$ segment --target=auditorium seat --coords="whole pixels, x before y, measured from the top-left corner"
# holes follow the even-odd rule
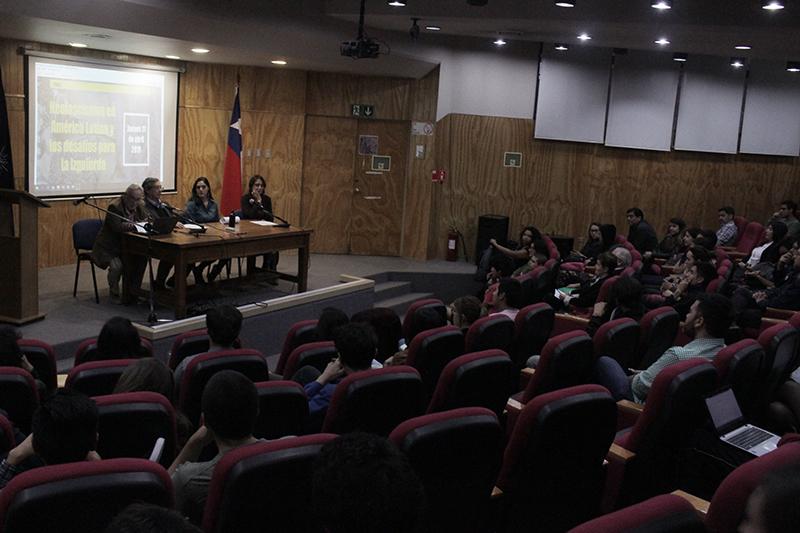
[[[545,298],[553,293],[552,285],[552,279],[554,275],[547,267],[539,266],[528,272],[516,278],[520,284],[522,291],[522,305],[528,305],[540,302]]]
[[[27,434],[30,430],[31,420],[33,413],[39,404],[38,391],[34,380],[30,373],[17,367],[0,367],[0,409],[4,410],[12,422],[22,431]]]
[[[555,314],[551,306],[545,303],[538,303],[521,308],[515,319],[515,333],[513,347],[511,352],[514,363],[517,368],[522,368],[529,357],[540,353],[551,334],[554,326]]]
[[[97,338],[89,338],[80,343],[76,350],[74,358],[74,365],[77,365],[94,360],[97,356]],[[138,357],[153,357],[154,353],[152,344],[147,338],[141,338],[141,351]],[[106,357],[106,359],[112,359],[115,357]]]
[[[748,219],[740,215],[736,215],[733,220],[737,228],[737,235],[736,240],[733,244],[734,246],[738,244],[744,234],[749,221]]]
[[[764,237],[765,229],[763,225],[755,221],[751,221],[746,225],[744,230],[739,238],[735,247],[723,247],[729,254],[731,258],[741,258],[749,256],[753,249],[761,243]]]
[[[116,359],[110,360],[87,362],[73,367],[69,372],[66,379],[65,388],[76,390],[90,396],[98,396],[111,394],[124,370],[131,364],[137,360],[134,359]]]
[[[513,376],[512,362],[507,354],[501,350],[494,349],[461,355],[449,363],[442,372],[427,409],[429,413],[464,407],[485,407],[500,417],[510,393]]]
[[[766,371],[764,367],[765,353],[761,345],[753,339],[744,339],[724,348],[715,356],[713,363],[718,373],[721,386],[729,386],[733,391],[743,414],[747,420],[751,420],[765,407],[758,403],[761,396],[761,389],[766,386]]]
[[[260,533],[264,531],[307,533],[324,531],[315,522],[311,502],[313,463],[323,446],[337,437],[331,434],[316,434],[306,436],[285,438],[269,442],[261,442],[237,448],[224,455],[214,469],[202,522],[204,533]]]
[[[501,523],[498,532],[560,532],[599,515],[605,476],[604,459],[614,437],[616,421],[616,404],[608,391],[599,385],[582,385],[562,389],[537,396],[525,405],[515,425],[504,454],[502,466],[496,486],[503,493],[500,502]]]
[[[669,348],[675,344],[675,339],[677,335],[680,321],[679,315],[675,309],[669,306],[663,306],[647,312],[640,321],[641,333],[640,352],[639,361],[634,368],[646,369],[653,363]]]
[[[408,348],[408,354],[405,364],[414,368],[419,372],[423,382],[423,388],[427,399],[431,397],[444,367],[451,361],[464,353],[464,336],[460,328],[450,325],[418,333]]]
[[[710,362],[702,358],[694,358],[665,367],[656,377],[650,390],[644,407],[624,400],[618,402],[621,410],[629,409],[636,410],[639,414],[633,427],[618,433],[608,456],[609,465],[607,490],[604,506],[606,510],[612,509],[615,503],[628,505],[661,493],[668,492],[678,487],[679,450],[687,447],[693,433],[705,424],[708,416],[704,399],[716,390],[718,378],[717,371]]]
[[[9,419],[2,415],[0,415],[0,456],[4,456],[16,445],[13,426]]]
[[[294,349],[303,344],[315,341],[315,331],[318,321],[314,319],[312,320],[304,320],[294,323],[290,328],[286,335],[279,359],[276,365],[275,372],[280,375],[284,375],[284,367],[288,358]]]
[[[607,303],[610,297],[611,290],[620,276],[614,275],[616,276],[611,276],[604,280],[601,286],[595,303]],[[585,316],[587,317],[592,314],[593,308],[583,308],[573,307],[572,312],[579,316]]]
[[[604,323],[598,328],[593,337],[594,357],[608,356],[614,359],[624,368],[634,367],[638,361],[638,352],[640,336],[640,326],[636,321],[630,318],[621,318]]]
[[[309,412],[307,396],[303,387],[294,381],[270,381],[255,383],[259,401],[259,414],[253,432],[255,437],[267,439],[275,439],[291,435],[298,435],[302,433]]]
[[[165,438],[160,464],[167,467],[172,463],[176,453],[176,425],[174,408],[168,399],[155,392],[144,391],[97,396],[93,397],[98,409],[98,435],[97,452],[103,459],[118,458],[149,458],[157,438]]]
[[[305,366],[311,366],[322,372],[328,364],[338,356],[337,350],[333,341],[324,341],[320,342],[315,342],[305,343],[298,346],[293,350],[287,359],[283,368],[283,377],[290,380],[298,370]]]
[[[454,531],[466,533],[477,533],[489,530],[490,522],[490,495],[499,470],[503,441],[503,434],[496,415],[487,409],[476,407],[468,407],[418,417],[405,421],[392,431],[389,438],[406,456],[423,484],[426,496],[425,530],[433,532]]]
[[[394,366],[353,373],[347,376],[336,386],[322,426],[322,431],[341,434],[356,431],[363,431],[380,435],[386,437],[399,423],[424,413],[424,398],[422,381],[419,374],[414,368],[406,366]]]
[[[765,360],[769,369],[766,387],[763,392],[765,393],[767,402],[772,400],[776,391],[789,377],[794,369],[798,368],[798,362],[800,338],[800,331],[789,322],[785,322],[770,327],[759,335],[758,342],[764,349],[766,356]]]
[[[473,352],[491,349],[499,349],[509,353],[515,336],[515,323],[507,316],[500,314],[494,314],[477,319],[469,328],[466,335],[465,344],[465,353]]]
[[[231,349],[197,355],[193,358],[184,371],[179,388],[179,408],[189,419],[194,424],[198,424],[200,418],[202,393],[206,384],[213,375],[222,370],[234,370],[243,374],[253,382],[268,381],[269,374],[266,360],[259,351],[251,349]]]
[[[182,360],[189,356],[207,352],[210,345],[207,329],[203,328],[182,333],[177,336],[173,342],[169,355],[168,362],[168,366],[173,370],[179,365]],[[233,343],[232,347],[237,349],[242,347],[241,342],[237,337]]]
[[[44,384],[48,391],[54,391],[57,387],[57,366],[55,352],[51,345],[43,341],[32,339],[19,339],[17,343],[21,350],[35,370],[39,378]]]
[[[557,262],[560,258],[560,254],[557,247],[550,237],[543,235],[542,238],[546,246],[548,253],[548,258]]]
[[[145,459],[110,459],[99,461],[88,461],[41,467],[26,471],[14,477],[0,493],[0,530],[4,533],[54,532],[67,533],[102,533],[108,524],[119,512],[130,504],[138,502],[147,503],[169,508],[173,503],[173,489],[169,473],[161,466]]]
[[[637,531],[651,533],[706,533],[706,528],[696,510],[685,498],[672,494],[663,494],[649,499],[642,502],[599,517],[571,529],[568,533],[610,533],[633,532]]]
[[[411,343],[416,334],[420,332],[420,327],[417,323],[416,313],[421,309],[426,308],[432,308],[440,314],[446,323],[447,313],[445,305],[441,300],[433,298],[428,298],[415,301],[410,305],[405,314],[403,319],[402,328],[403,336],[407,344]]]

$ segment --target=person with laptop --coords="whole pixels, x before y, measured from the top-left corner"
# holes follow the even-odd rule
[[[142,188],[144,192],[144,208],[151,223],[157,219],[169,219],[175,217],[172,206],[161,201],[162,185],[158,178],[148,177],[142,183]],[[158,265],[157,272],[155,279],[155,285],[157,289],[164,289],[167,284],[167,278],[173,267],[172,263],[164,260],[160,260]],[[183,227],[180,223],[176,222],[175,227]]]
[[[691,307],[683,325],[683,331],[694,340],[683,346],[674,346],[668,349],[649,367],[643,370],[623,369],[616,360],[606,356],[600,357],[595,364],[595,376],[598,383],[608,388],[616,400],[627,399],[643,404],[656,377],[661,370],[682,361],[698,357],[712,360],[724,346],[724,337],[733,322],[732,304],[729,299],[721,295],[704,293],[698,295]]]

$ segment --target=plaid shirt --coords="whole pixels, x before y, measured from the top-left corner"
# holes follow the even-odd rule
[[[720,228],[716,233],[718,246],[726,246],[733,245],[736,239],[738,232],[737,227],[733,221],[729,221],[720,227]]]
[[[12,465],[4,459],[0,465],[0,491],[18,474],[25,470],[25,469],[19,466]]]

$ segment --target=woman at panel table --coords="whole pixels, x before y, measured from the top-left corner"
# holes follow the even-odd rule
[[[242,219],[273,221],[271,198],[265,194],[265,179],[260,175],[255,175],[250,178],[248,185],[248,192],[242,196],[241,203]],[[261,269],[255,267],[257,256],[252,256],[247,258],[247,270],[248,274],[259,271],[274,271],[277,266],[278,260],[278,252],[263,254],[263,263]],[[270,283],[277,284],[277,282],[274,278],[269,280]]]
[[[217,204],[214,200],[211,192],[209,180],[206,177],[202,176],[196,179],[192,188],[191,198],[189,199],[185,208],[185,213],[192,221],[200,224],[218,221],[220,217]],[[200,263],[192,265],[190,267],[197,284],[205,284],[202,273],[205,268],[213,263],[213,261],[204,261]],[[224,261],[220,259],[212,268],[208,275],[209,281],[213,281],[220,273],[224,265]]]

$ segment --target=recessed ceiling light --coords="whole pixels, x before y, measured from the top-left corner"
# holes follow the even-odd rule
[[[752,47],[749,45],[737,45],[736,44],[735,49],[740,50],[751,50]]]
[[[568,50],[568,46],[564,44],[560,43],[556,43],[554,47],[555,50],[560,51],[566,51]]]
[[[190,50],[194,53],[201,54],[205,54],[210,52],[210,50],[205,48],[193,48]]]
[[[673,54],[673,60],[677,62],[686,62],[688,58],[688,54],[686,53],[677,53],[677,52]]]
[[[433,25],[432,25],[425,26],[425,29],[431,31],[441,31],[441,27],[439,26]]]
[[[741,57],[731,57],[730,60],[730,66],[731,66],[738,69],[744,67],[746,62],[745,58]]]
[[[769,1],[765,1],[763,5],[762,4],[762,9],[770,11],[776,11],[784,9],[783,2],[776,0]]]
[[[173,55],[166,55],[165,57],[169,59],[176,60],[182,59],[179,57],[181,56]]]
[[[506,42],[502,37],[499,37],[492,43],[498,46],[502,46],[507,44],[507,40]]]
[[[78,42],[71,42],[70,41],[69,46],[77,48],[87,48],[88,46],[87,44]]]
[[[576,3],[575,1],[556,1],[555,4],[557,7],[568,8],[574,8]]]
[[[795,73],[800,72],[800,62],[794,61],[788,61],[786,67],[787,71]]]
[[[404,7],[406,6],[406,2],[401,0],[392,0],[387,2],[389,6],[396,7]]]
[[[281,65],[279,66],[287,65],[287,62],[284,60],[271,60],[271,63],[275,65]]]
[[[582,33],[576,37],[582,41],[587,41],[593,39],[586,33]]]
[[[668,10],[672,8],[672,4],[671,0],[657,0],[659,1],[654,1],[651,5],[651,7],[656,9],[659,10]]]
[[[654,40],[655,44],[657,44],[661,46],[664,46],[670,44],[670,42],[667,38],[663,37],[655,41]]]

